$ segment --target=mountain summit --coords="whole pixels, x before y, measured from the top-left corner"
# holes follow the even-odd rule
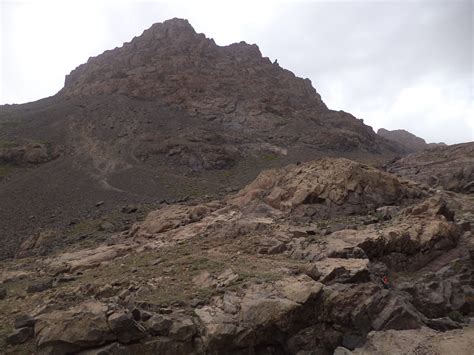
[[[257,116],[267,112],[283,115],[291,115],[299,111],[311,112],[326,107],[308,79],[303,80],[262,56],[258,47],[242,42],[220,47],[202,34],[197,34],[187,20],[173,19],[152,26],[141,35],[120,47],[93,58],[73,71],[66,77],[65,86],[61,93],[65,97],[77,96],[106,95],[117,93],[140,99],[159,99],[168,104],[182,106],[191,114],[200,114],[211,115],[222,112],[226,116],[247,113]]]

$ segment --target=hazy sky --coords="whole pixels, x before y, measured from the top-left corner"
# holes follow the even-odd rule
[[[350,112],[376,129],[383,127],[389,129],[404,128],[432,142],[444,141],[448,143],[474,141],[473,4],[474,0],[370,1],[196,1],[16,1],[0,0],[0,103],[22,103],[53,95],[62,87],[65,75],[87,59],[130,40],[154,23],[174,17],[187,18],[196,30],[214,39],[220,46],[243,40],[258,44],[263,54],[299,76],[309,77],[329,108]]]

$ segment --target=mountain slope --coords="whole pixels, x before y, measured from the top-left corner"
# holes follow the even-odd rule
[[[21,241],[43,229],[53,229],[63,235],[73,220],[96,219],[114,213],[126,204],[148,205],[164,199],[169,200],[210,195],[238,188],[250,181],[263,169],[314,159],[323,156],[340,156],[368,162],[383,161],[404,153],[404,148],[377,135],[360,120],[345,112],[329,110],[308,80],[299,78],[261,56],[257,46],[241,43],[220,47],[202,34],[197,34],[186,20],[174,19],[155,25],[122,47],[107,51],[75,69],[66,78],[64,88],[55,96],[24,105],[5,105],[0,107],[0,158],[0,197],[1,242],[6,246],[0,252],[0,257],[12,256]],[[23,159],[25,151],[35,146],[34,154],[45,152],[44,159]]]

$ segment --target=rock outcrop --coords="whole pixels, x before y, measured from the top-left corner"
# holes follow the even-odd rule
[[[425,184],[434,188],[443,189],[465,193],[474,193],[474,143],[463,143],[454,145],[437,147],[417,153],[412,154],[388,164],[385,168],[388,172]]]
[[[51,147],[46,144],[42,143],[29,143],[22,146],[17,146],[9,148],[0,148],[0,164],[4,163],[8,164],[21,165],[26,165],[31,164],[35,165],[47,162],[57,157],[59,154],[58,152],[54,152]]]

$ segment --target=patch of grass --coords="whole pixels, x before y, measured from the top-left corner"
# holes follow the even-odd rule
[[[8,121],[3,121],[5,122],[0,122],[0,127],[5,128],[14,128],[19,126],[20,124],[20,122]]]
[[[19,145],[16,142],[4,140],[0,140],[0,149],[5,149],[17,147]]]
[[[278,155],[274,154],[266,154],[261,157],[262,159],[263,160],[268,162],[270,161],[274,161],[278,159],[279,157]]]
[[[12,172],[14,168],[12,165],[8,164],[4,164],[0,163],[0,179],[6,176]]]

